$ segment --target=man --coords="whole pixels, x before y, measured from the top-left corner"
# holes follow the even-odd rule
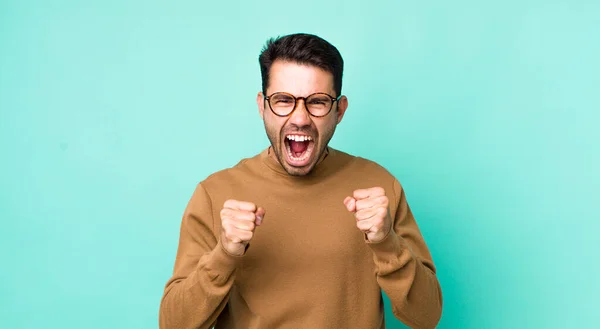
[[[331,148],[327,145],[348,108],[348,99],[341,95],[343,63],[341,55],[333,45],[315,35],[295,34],[268,41],[259,58],[262,76],[262,92],[258,93],[257,103],[271,146],[252,158],[244,159],[232,168],[215,173],[199,183],[185,211],[181,225],[180,238],[173,276],[166,285],[160,308],[160,329],[217,328],[385,328],[381,290],[390,298],[395,316],[407,325],[416,328],[435,328],[441,316],[442,297],[432,258],[410,210],[400,183],[385,169],[373,162]]]

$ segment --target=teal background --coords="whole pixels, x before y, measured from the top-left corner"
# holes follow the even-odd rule
[[[399,178],[435,260],[444,294],[444,312],[439,328],[597,328],[599,324],[599,213],[600,1],[375,1],[314,1],[292,2],[260,1],[31,1],[1,0],[0,9],[0,328],[156,328],[160,296],[173,267],[181,216],[196,183],[213,172],[232,165],[264,149],[268,142],[254,101],[261,84],[257,56],[266,38],[295,32],[317,33],[339,47],[346,64],[343,92],[349,97],[350,108],[330,145],[379,162]],[[389,328],[404,328],[393,317],[386,306]]]

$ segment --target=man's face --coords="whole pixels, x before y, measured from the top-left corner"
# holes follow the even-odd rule
[[[273,149],[279,161],[288,174],[296,176],[302,176],[307,174],[311,171],[322,156],[335,131],[336,126],[341,120],[348,105],[347,98],[343,97],[333,104],[333,108],[329,114],[323,117],[314,117],[310,115],[304,104],[304,100],[298,100],[294,111],[288,117],[279,117],[272,112],[262,93],[258,93],[257,102],[260,114],[264,122],[265,128]],[[276,60],[271,66],[269,85],[266,91],[266,97],[276,92],[285,92],[298,97],[305,97],[315,93],[326,93],[337,98],[334,90],[333,75],[315,66],[304,65],[293,62]]]

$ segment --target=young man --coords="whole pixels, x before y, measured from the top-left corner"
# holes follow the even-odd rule
[[[395,316],[407,325],[416,328],[435,328],[441,316],[442,296],[431,256],[408,205],[401,185],[390,173],[376,163],[327,147],[348,106],[347,98],[341,95],[343,63],[341,55],[333,45],[315,35],[295,34],[268,41],[259,58],[262,76],[262,90],[257,97],[257,103],[271,146],[252,158],[245,159],[232,168],[215,173],[199,183],[185,211],[181,225],[180,238],[173,276],[166,285],[160,308],[159,322],[162,329],[222,328],[385,328],[381,289],[390,298]]]

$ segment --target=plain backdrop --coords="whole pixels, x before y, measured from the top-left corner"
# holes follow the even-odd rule
[[[309,1],[295,2],[273,1],[1,0],[0,11],[0,328],[157,328],[158,309],[163,289],[172,271],[182,213],[197,183],[213,172],[227,168],[269,146],[254,100],[261,86],[258,55],[267,38],[297,32],[314,33],[337,45],[345,60],[343,93],[349,97],[349,108],[330,146],[380,162],[400,180],[436,263],[444,297],[444,313],[439,328],[592,328],[598,327],[600,202],[599,112],[600,108],[600,1]],[[388,328],[403,328],[386,305]]]

